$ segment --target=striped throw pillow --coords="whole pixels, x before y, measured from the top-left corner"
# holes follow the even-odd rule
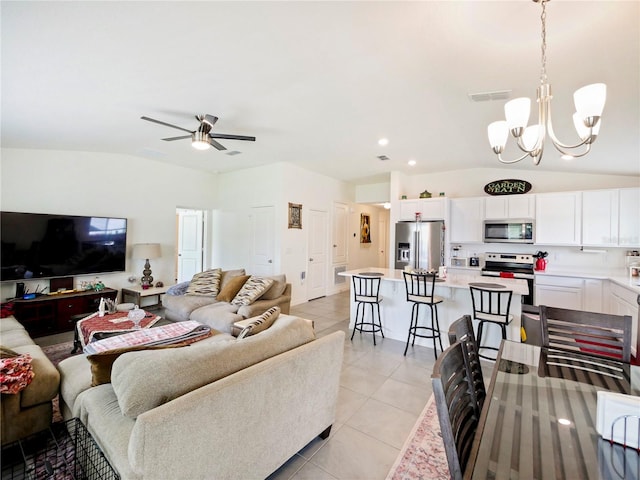
[[[281,311],[280,307],[276,306],[269,309],[261,315],[249,319],[248,323],[238,335],[237,339],[241,339],[247,336],[254,335],[270,327],[278,317]]]
[[[194,275],[186,291],[185,295],[212,296],[217,296],[220,290],[221,268],[218,268],[198,273]]]
[[[256,276],[251,276],[244,284],[231,302],[233,305],[242,306],[249,305],[267,291],[275,281],[273,279]]]

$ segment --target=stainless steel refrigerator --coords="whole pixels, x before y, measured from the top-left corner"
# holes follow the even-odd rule
[[[395,240],[396,244],[396,254],[395,269],[403,269],[406,265],[415,268],[437,271],[439,266],[444,265],[444,221],[423,221],[421,222],[398,222],[396,225]]]

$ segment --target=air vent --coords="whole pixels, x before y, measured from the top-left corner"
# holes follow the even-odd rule
[[[237,151],[230,151],[226,152],[227,155],[232,156],[238,155],[242,153],[243,152]]]
[[[501,90],[497,91],[485,92],[472,93],[468,94],[471,101],[478,102],[490,101],[501,100],[505,100],[511,97],[510,96],[511,90]]]
[[[377,156],[378,159],[382,161],[386,161],[389,160],[389,157],[385,155],[381,155]]]

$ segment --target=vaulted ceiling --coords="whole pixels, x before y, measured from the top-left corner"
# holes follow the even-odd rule
[[[285,161],[343,180],[359,183],[382,178],[391,170],[420,173],[499,166],[486,138],[487,123],[503,118],[503,100],[475,102],[468,97],[473,93],[508,90],[510,97],[535,96],[540,70],[540,6],[530,0],[494,1],[375,2],[182,2],[47,2],[1,1],[2,46],[1,147],[111,152],[145,157],[209,171],[222,172]],[[574,90],[589,83],[605,82],[609,90],[601,131],[591,154],[583,158],[563,162],[549,144],[539,168],[527,160],[507,168],[632,175],[640,175],[640,1],[576,1],[554,0],[547,4],[547,74],[554,91],[553,118],[556,134],[567,144],[576,139],[571,122]],[[228,150],[195,151],[188,140],[167,142],[160,139],[184,134],[178,130],[139,120],[144,115],[192,130],[197,129],[196,113],[219,116],[215,132],[257,136],[256,142],[219,140]],[[381,136],[389,139],[388,146],[377,145]],[[515,150],[508,150],[506,157],[515,157]]]

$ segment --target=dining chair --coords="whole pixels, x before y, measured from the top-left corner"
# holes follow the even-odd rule
[[[482,343],[485,324],[493,324],[500,327],[502,339],[507,339],[506,327],[510,324],[513,319],[510,309],[513,292],[504,288],[496,288],[482,287],[470,285],[473,313],[473,319],[479,322],[478,326],[477,343],[479,352],[483,350],[492,350],[498,352],[500,345],[486,345]],[[496,358],[479,353],[479,357],[494,361]]]
[[[460,341],[453,344],[442,353],[435,363],[431,378],[435,402],[451,478],[455,480],[461,480],[469,459],[475,434],[478,426],[479,416],[475,406],[470,379],[470,375],[464,359],[467,355],[465,341]]]
[[[572,352],[577,352],[595,357],[618,360],[624,363],[630,363],[631,349],[631,337],[632,319],[628,314],[624,316],[551,307],[542,305],[540,309],[540,315],[542,330],[543,346],[547,348]]]
[[[381,281],[380,277],[362,276],[354,275],[352,278],[354,298],[356,305],[356,312],[354,325],[351,339],[352,341],[356,331],[367,333],[372,333],[374,346],[376,343],[376,332],[379,332],[384,339],[384,333],[382,329],[380,310],[380,303],[382,299],[379,294]],[[365,309],[367,305],[370,306],[371,316],[367,322]]]
[[[457,341],[465,342],[467,353],[464,359],[469,372],[476,404],[478,417],[482,409],[486,396],[486,390],[482,368],[472,322],[470,315],[464,315],[451,324],[448,333],[450,345],[452,345]]]
[[[434,294],[435,289],[436,273],[425,273],[403,272],[404,278],[407,302],[413,303],[411,316],[411,320],[406,344],[404,352],[405,357],[409,346],[409,342],[414,345],[416,337],[424,338],[433,340],[434,355],[437,361],[437,353],[436,340],[439,342],[440,350],[443,351],[440,329],[439,325],[437,305],[443,302],[444,299]],[[421,304],[429,307],[431,324],[427,325],[419,325],[419,312]]]

